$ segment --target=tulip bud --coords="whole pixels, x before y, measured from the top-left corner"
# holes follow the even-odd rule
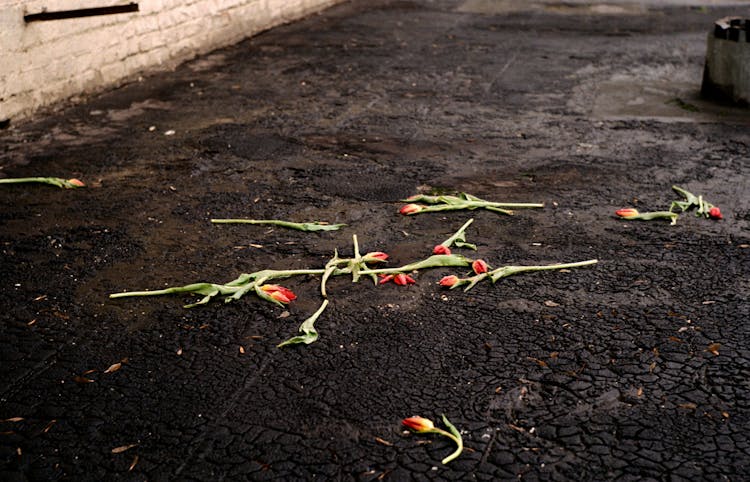
[[[450,248],[441,244],[437,245],[433,248],[433,254],[438,255],[448,255],[452,254]]]
[[[406,204],[401,208],[399,212],[404,215],[408,215],[413,214],[420,212],[423,208],[423,206],[415,204]]]
[[[267,293],[273,299],[282,303],[287,304],[296,299],[297,297],[292,291],[284,287],[277,285],[270,284],[261,286],[261,290]]]
[[[428,419],[423,418],[418,416],[414,416],[402,420],[402,424],[408,428],[420,433],[429,432],[434,429],[434,423]]]
[[[618,210],[614,213],[618,216],[621,217],[628,219],[639,215],[639,213],[636,209],[630,208],[624,208],[622,209]]]
[[[456,284],[459,280],[458,276],[453,275],[449,275],[444,277],[438,282],[442,286],[451,287]]]
[[[70,178],[72,179],[68,179],[67,182],[70,186],[71,187],[85,187],[85,184],[81,181],[80,180],[75,178]]]
[[[489,267],[486,262],[480,259],[476,260],[472,263],[472,268],[475,273],[478,274],[486,273],[489,269]]]
[[[364,255],[363,260],[366,262],[382,262],[387,260],[389,256],[383,252],[371,252]]]
[[[402,286],[417,283],[414,279],[409,276],[405,274],[399,273],[394,276],[394,282],[398,285]]]
[[[715,206],[708,210],[709,217],[713,219],[719,220],[723,219],[723,216],[719,208]]]

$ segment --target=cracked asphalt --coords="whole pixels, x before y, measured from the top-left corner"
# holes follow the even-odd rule
[[[750,301],[750,129],[750,111],[699,98],[706,37],[717,18],[748,11],[749,2],[581,2],[457,0],[413,1],[352,1],[98,96],[93,96],[0,131],[0,177],[77,176],[89,187],[68,191],[42,185],[10,185],[0,188],[0,305],[0,480],[745,480],[750,472]],[[351,256],[354,233],[363,251],[386,251],[393,267],[421,259],[471,217],[467,237],[478,249],[455,251],[493,266],[599,260],[597,265],[571,270],[522,274],[462,292],[437,285],[444,274],[466,275],[465,268],[438,268],[411,274],[418,283],[404,287],[336,277],[328,282],[330,305],[316,323],[321,338],[312,345],[278,348],[320,304],[318,276],[284,279],[299,299],[282,308],[253,297],[184,310],[194,296],[109,299],[109,294],[207,281],[221,283],[260,269],[320,268],[334,255]],[[512,217],[482,210],[399,216],[400,199],[419,193],[467,192],[492,201],[544,202],[544,209],[519,210]],[[663,211],[674,198],[672,184],[703,195],[725,213],[721,222],[683,213],[674,227],[666,221],[626,221],[613,215],[621,207]],[[455,447],[443,437],[405,433],[400,421],[415,414],[439,421],[443,413],[461,431],[466,449],[454,462],[440,463]],[[305,233],[261,226],[212,226],[210,218],[244,218],[347,223],[342,231]]]

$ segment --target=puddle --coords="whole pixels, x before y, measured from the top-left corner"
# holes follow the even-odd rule
[[[635,15],[644,13],[648,10],[641,2],[635,3],[597,3],[568,1],[564,2],[554,1],[540,1],[532,2],[525,0],[467,0],[458,7],[459,12],[484,14],[491,15],[533,11],[546,12],[564,15]]]
[[[598,85],[598,94],[594,102],[591,113],[593,117],[604,120],[641,119],[652,119],[667,122],[727,122],[750,123],[750,110],[711,102],[700,97],[700,86],[695,84],[661,81],[639,82],[635,80],[606,81]]]
[[[546,12],[564,15],[636,15],[648,13],[649,8],[662,8],[679,6],[694,7],[705,7],[734,6],[745,5],[749,2],[738,0],[653,0],[649,1],[625,0],[609,2],[596,2],[576,0],[561,1],[545,0],[532,1],[524,0],[466,0],[456,10],[460,12],[492,15],[523,12]]]
[[[704,99],[700,96],[702,68],[691,65],[663,64],[657,67],[649,66],[637,66],[626,71],[607,75],[607,71],[590,67],[582,69],[575,74],[583,80],[574,90],[569,106],[584,111],[595,119],[610,120],[648,119],[666,122],[711,122],[750,123],[750,109],[715,102]]]

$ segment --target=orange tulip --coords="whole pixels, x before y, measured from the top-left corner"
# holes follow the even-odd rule
[[[622,208],[624,209],[617,210],[615,213],[617,216],[625,218],[629,218],[640,215],[639,214],[639,213],[636,209],[630,208]]]
[[[277,285],[270,284],[261,286],[261,290],[269,294],[269,296],[275,300],[285,304],[287,304],[296,299],[297,297],[292,291],[284,287]]]
[[[428,432],[432,431],[435,427],[433,422],[428,419],[421,417],[417,416],[413,416],[402,420],[402,424],[407,427],[417,432]]]

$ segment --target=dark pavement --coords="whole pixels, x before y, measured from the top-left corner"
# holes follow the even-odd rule
[[[715,20],[738,9],[664,2],[608,4],[440,0],[351,2],[100,96],[0,132],[0,176],[78,176],[89,187],[69,191],[41,185],[2,186],[0,190],[0,305],[0,480],[744,480],[750,470],[750,301],[750,111],[699,99],[706,36]],[[286,308],[253,297],[184,310],[194,296],[110,299],[109,294],[207,281],[221,283],[261,269],[321,268],[333,255],[352,256],[353,233],[364,251],[386,251],[393,267],[421,259],[471,217],[466,239],[479,249],[455,251],[499,266],[599,260],[594,267],[514,276],[464,292],[437,286],[444,274],[466,275],[467,268],[428,269],[412,274],[418,283],[404,287],[338,277],[328,282],[330,305],[316,323],[321,338],[311,345],[278,348],[320,304],[320,276],[301,276],[279,281],[299,296]],[[513,216],[480,211],[400,216],[398,200],[419,192],[463,192],[493,201],[545,202],[544,210],[520,210]],[[618,220],[615,209],[664,210],[675,197],[670,186],[679,184],[722,208],[721,222],[683,214],[677,224]],[[440,463],[455,447],[446,438],[405,433],[400,420],[416,414],[438,421],[443,413],[460,429],[466,448],[454,462]],[[215,226],[210,218],[246,218],[347,223],[342,231],[305,233],[261,226]]]

